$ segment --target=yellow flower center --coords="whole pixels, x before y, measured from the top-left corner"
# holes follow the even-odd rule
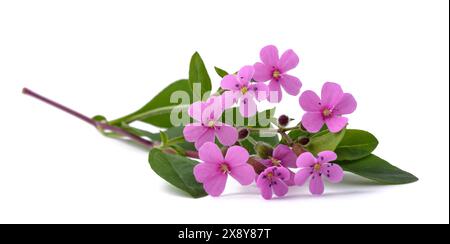
[[[224,173],[225,174],[229,173],[229,168],[227,164],[221,164],[220,167],[220,171]]]
[[[280,78],[281,74],[280,71],[276,70],[273,72],[273,78],[277,79]]]
[[[245,95],[248,91],[248,87],[243,87],[241,90],[242,94],[244,94]]]
[[[208,122],[208,127],[212,127],[210,128],[215,127],[215,121],[212,120]]]
[[[270,172],[267,174],[267,177],[270,181],[272,179],[274,175],[272,174],[274,173]]]
[[[331,113],[331,110],[327,109],[324,109],[322,113],[323,113],[323,116],[327,117],[331,115],[332,111]]]
[[[314,167],[315,172],[316,171],[320,171],[321,167],[321,165],[319,164],[315,164]]]

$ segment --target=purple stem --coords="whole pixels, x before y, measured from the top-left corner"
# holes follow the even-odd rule
[[[50,105],[57,108],[78,118],[95,127],[103,130],[107,130],[119,134],[128,138],[144,146],[151,148],[154,146],[153,142],[146,140],[136,135],[130,133],[126,131],[121,128],[114,126],[101,122],[96,121],[76,111],[58,103],[49,99],[26,88],[23,88],[23,94],[28,95]]]

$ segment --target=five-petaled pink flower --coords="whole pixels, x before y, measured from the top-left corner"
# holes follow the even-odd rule
[[[243,147],[235,146],[229,148],[224,158],[223,154],[219,147],[213,143],[209,142],[204,144],[199,151],[200,160],[204,162],[199,164],[194,167],[194,175],[197,181],[203,184],[205,191],[212,196],[220,196],[223,192],[225,188],[228,175],[230,175],[242,185],[249,185],[255,180],[255,173],[253,167],[248,164],[249,154]]]
[[[339,84],[328,82],[322,86],[321,99],[314,91],[305,91],[300,97],[300,105],[306,112],[302,119],[302,125],[310,132],[314,133],[320,131],[324,124],[326,124],[331,132],[336,133],[342,130],[347,125],[348,121],[347,117],[342,117],[342,115],[351,114],[356,110],[357,104],[353,96],[349,93],[344,93]]]
[[[278,167],[293,168],[297,168],[296,164],[297,156],[288,146],[281,144],[274,149],[272,156],[268,159],[261,160],[260,162],[267,167],[277,166]],[[290,186],[294,185],[294,173],[290,171],[290,176],[286,181],[286,183]]]
[[[311,193],[315,195],[319,195],[323,194],[324,190],[324,184],[322,178],[324,176],[332,183],[338,183],[343,180],[344,174],[342,168],[338,165],[332,162],[336,160],[337,156],[334,152],[330,151],[324,151],[319,153],[316,159],[310,152],[306,152],[300,155],[297,161],[297,166],[302,169],[295,175],[294,181],[296,185],[300,186],[304,185],[307,180],[311,177],[309,188]]]
[[[257,106],[255,100],[261,101],[266,99],[268,95],[268,89],[267,85],[261,82],[251,82],[254,74],[254,68],[251,66],[245,66],[235,75],[231,74],[224,77],[221,83],[221,88],[227,90],[223,95],[228,100],[232,100],[236,102],[240,101],[240,105],[239,107],[241,115],[245,117],[251,117],[257,113]]]
[[[227,124],[220,122],[220,119],[226,107],[222,97],[212,97],[206,102],[197,102],[191,105],[187,113],[198,122],[186,125],[183,132],[186,141],[195,143],[195,147],[199,149],[207,142],[214,142],[216,136],[221,144],[228,146],[234,145],[238,139],[238,133],[237,129]]]
[[[287,182],[290,177],[290,173],[288,169],[281,167],[274,166],[266,169],[258,176],[257,181],[257,185],[260,189],[262,197],[267,200],[271,200],[274,192],[277,197],[282,197],[286,195],[288,191],[288,187]]]
[[[269,91],[270,93],[268,99],[270,102],[277,103],[282,100],[282,95],[281,86],[289,94],[295,96],[299,94],[302,84],[299,79],[286,73],[290,70],[294,69],[299,63],[299,58],[295,52],[290,49],[284,52],[279,59],[278,49],[274,45],[270,45],[263,48],[260,52],[260,58],[262,63],[259,62],[254,65],[255,70],[254,79],[260,82],[270,81],[269,86]]]

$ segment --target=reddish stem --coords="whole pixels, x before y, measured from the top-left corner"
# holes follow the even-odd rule
[[[114,132],[121,135],[126,137],[146,147],[151,148],[154,146],[154,143],[124,130],[120,127],[112,126],[106,123],[95,121],[95,120],[84,115],[76,111],[58,103],[47,98],[26,88],[22,89],[23,94],[28,95],[43,102],[48,104],[76,117],[93,126],[100,129],[109,131]]]

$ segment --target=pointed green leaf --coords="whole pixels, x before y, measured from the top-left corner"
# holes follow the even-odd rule
[[[198,52],[195,52],[191,59],[189,73],[189,83],[191,88],[194,92],[194,102],[202,100],[205,93],[210,92],[212,88],[211,81],[206,68],[202,59]],[[200,88],[199,90],[196,88]],[[200,94],[197,93],[200,92]]]
[[[110,124],[119,126],[123,123],[130,123],[136,121],[141,121],[158,127],[165,128],[169,128],[173,126],[170,119],[170,116],[174,108],[183,108],[181,113],[186,113],[190,101],[189,101],[192,96],[192,92],[190,84],[188,80],[180,80],[171,84],[162,91],[156,96],[147,104],[137,111],[131,114],[116,120],[110,122]],[[180,99],[180,101],[175,103],[171,101],[171,96],[177,92],[183,92],[188,96],[184,99]]]
[[[222,78],[229,74],[229,73],[222,69],[217,67],[214,67],[217,74]]]
[[[338,146],[341,141],[345,135],[346,129],[344,129],[337,133],[332,133],[327,130],[318,133],[314,135],[310,138],[310,142],[307,147],[307,150],[315,155],[323,151],[334,151]]]
[[[355,160],[363,158],[371,154],[376,148],[378,144],[378,140],[371,133],[362,130],[348,129],[346,132],[344,137],[341,142],[338,146],[335,151],[338,156],[338,160]]]
[[[199,163],[197,162],[182,156],[166,154],[158,149],[153,149],[150,153],[149,158],[149,162],[151,167],[154,171],[157,174],[172,185],[185,192],[195,198],[203,197],[207,195],[204,190],[202,184],[198,183],[195,179],[193,172],[193,168]]]
[[[419,181],[417,177],[392,165],[386,161],[372,154],[364,158],[354,161],[347,161],[339,162],[339,164],[344,170],[378,182],[384,184],[405,184],[414,182]]]

